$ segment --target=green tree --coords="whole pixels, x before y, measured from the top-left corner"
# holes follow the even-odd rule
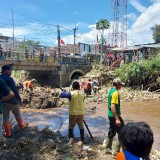
[[[110,26],[110,24],[108,20],[104,19],[100,19],[96,24],[96,29],[100,31],[101,35],[101,40],[102,42],[100,43],[104,44],[105,40],[103,39],[104,35],[104,30],[107,30]]]
[[[110,26],[110,24],[108,20],[104,19],[100,19],[96,24],[96,28],[99,32],[100,30],[101,36],[101,48],[100,46],[101,54],[101,60],[102,58],[103,48],[103,44],[107,42],[106,41],[104,38],[104,30],[107,30]]]
[[[41,42],[37,42],[30,40],[26,40],[28,41],[24,41],[20,42],[20,43],[16,48],[14,51],[13,55],[17,57],[19,60],[19,57],[24,57],[24,51],[25,47],[30,46],[34,47],[35,46],[39,45],[40,43]]]
[[[146,61],[144,61],[137,63],[135,62],[127,64],[123,64],[120,68],[116,69],[117,76],[121,78],[124,81],[129,84],[134,86],[139,85],[141,86],[143,83],[144,87],[149,85],[150,84],[155,83],[155,86],[158,80],[160,68],[160,55],[159,55],[155,57],[149,57],[151,58]]]
[[[26,40],[28,41],[24,41],[20,43],[20,44],[16,49],[16,51],[23,52],[25,47],[30,46],[36,46],[40,44],[40,42],[36,42],[31,40]]]
[[[160,43],[160,25],[155,25],[155,26],[151,28],[153,32],[153,38],[156,43]]]

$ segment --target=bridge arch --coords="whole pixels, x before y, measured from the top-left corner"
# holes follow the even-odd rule
[[[79,77],[84,75],[85,74],[82,70],[78,69],[75,69],[77,70],[73,70],[70,74],[69,79],[69,81],[72,81],[74,79],[78,79]]]

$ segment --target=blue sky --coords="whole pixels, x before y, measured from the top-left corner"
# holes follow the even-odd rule
[[[96,41],[96,37],[97,31],[92,28],[96,23],[99,19],[103,18],[111,21],[111,0],[48,0],[1,0],[0,11],[0,34],[12,36],[13,32],[12,25],[12,16],[11,7],[13,11],[14,23],[14,34],[17,39],[31,39],[36,41],[40,41],[48,45],[55,45],[57,36],[57,26],[55,25],[60,25],[61,35],[62,39],[67,43],[73,43],[73,29],[76,22],[78,28],[77,33],[76,42],[92,43]],[[156,24],[160,24],[160,0],[128,0],[128,43],[136,43],[134,44],[142,43],[148,43],[153,42],[152,36],[152,32],[150,28]],[[105,31],[106,37],[107,37],[109,31]]]

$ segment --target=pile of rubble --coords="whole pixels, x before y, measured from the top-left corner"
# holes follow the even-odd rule
[[[27,108],[42,109],[49,108],[60,107],[63,105],[67,105],[69,100],[65,99],[59,98],[60,93],[62,92],[61,89],[57,88],[52,88],[49,86],[41,87],[37,85],[34,88],[33,94],[31,95],[27,93],[20,92],[21,96],[23,100],[23,107]],[[98,83],[100,90],[95,94],[92,90],[92,94],[86,98],[85,102],[86,104],[91,103],[107,103],[107,95],[112,85],[112,81],[116,76],[115,72],[110,69],[110,68],[106,66],[96,65],[97,66],[93,66],[93,68],[90,72],[83,76],[78,79],[78,81],[82,83],[87,81],[89,79],[94,79],[98,81]],[[152,92],[148,90],[142,90],[144,89],[138,90],[134,90],[128,87],[124,87],[120,90],[121,94],[121,100],[124,101],[137,101],[150,100],[154,100],[159,101],[160,99],[160,94],[159,90]],[[63,88],[67,91],[70,91],[70,87],[66,88]]]
[[[82,148],[78,147],[77,143],[79,139],[75,137],[75,140],[72,146],[68,146],[67,144],[68,140],[67,137],[62,137],[60,133],[58,132],[53,132],[47,127],[40,131],[37,127],[28,127],[20,130],[16,125],[12,130],[12,137],[5,139],[4,137],[0,142],[0,159],[11,160],[9,159],[16,160],[38,160],[36,159],[43,160],[45,159],[50,160],[61,160],[59,159],[68,160],[76,159],[89,160],[107,160],[105,159],[111,160],[116,159],[111,155],[105,154],[105,150],[102,150],[101,147],[102,141],[97,138],[95,136],[93,141],[90,137],[85,137],[85,142],[86,142]],[[159,160],[160,158],[160,152],[156,150],[155,150],[151,152],[151,160]]]
[[[41,109],[50,108],[59,107],[64,104],[66,100],[59,99],[59,95],[61,91],[60,89],[56,88],[52,88],[49,86],[44,87],[36,86],[34,88],[33,94],[20,92],[21,97],[23,101],[23,107],[26,108]]]
[[[21,96],[23,100],[23,107],[28,108],[41,109],[59,107],[68,105],[68,100],[66,99],[59,98],[59,96],[61,92],[61,90],[57,88],[45,87],[38,87],[40,86],[36,87],[35,86],[34,91],[32,97],[29,94],[25,93],[26,94],[21,93]],[[154,92],[137,90],[133,90],[129,88],[123,87],[120,91],[122,101],[136,101],[153,100],[160,101],[160,92]],[[93,91],[92,94],[86,97],[85,103],[87,104],[92,103],[107,103],[107,95],[110,89],[111,85],[110,82],[107,86],[105,85],[104,85],[99,88],[101,88],[95,95]],[[68,88],[64,88],[68,91],[71,90]]]

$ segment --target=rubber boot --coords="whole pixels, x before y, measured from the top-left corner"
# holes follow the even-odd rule
[[[119,140],[118,139],[115,143],[114,148],[112,154],[114,156],[118,156],[116,155],[120,152],[121,144]]]
[[[10,137],[11,135],[11,133],[10,122],[4,122],[3,124],[5,131],[5,135],[6,137]]]
[[[73,142],[73,137],[74,137],[73,133],[73,129],[69,129],[69,140],[68,145],[71,145]]]
[[[78,142],[78,146],[81,147],[83,146],[84,140],[84,129],[80,129],[80,139],[82,139]]]
[[[108,137],[107,135],[104,141],[103,140],[102,148],[105,148],[106,150],[106,152],[104,153],[108,154],[112,154],[112,146],[113,138],[108,138]]]
[[[16,119],[18,123],[18,126],[22,129],[28,126],[28,123],[24,122],[23,122],[22,118],[18,118]]]

